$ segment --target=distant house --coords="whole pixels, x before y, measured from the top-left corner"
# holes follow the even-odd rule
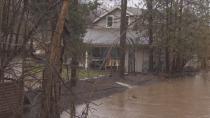
[[[120,26],[121,8],[117,7],[103,14],[94,20],[92,26],[88,28],[87,32],[84,38],[85,43],[90,45],[91,47],[88,54],[89,63],[89,67],[108,69],[109,68],[113,68],[117,69],[119,65],[119,53],[120,31]],[[148,65],[148,43],[147,38],[141,36],[137,32],[133,30],[133,27],[135,23],[136,18],[138,18],[138,16],[142,14],[142,10],[141,9],[133,8],[128,8],[127,11],[128,24],[129,26],[127,32],[127,40],[126,57],[125,66],[126,72],[143,72],[147,71]]]

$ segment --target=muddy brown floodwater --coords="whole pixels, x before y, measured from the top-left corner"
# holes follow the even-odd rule
[[[98,110],[92,110],[90,113],[89,118],[210,118],[210,73],[201,73],[194,77],[188,77],[180,79],[163,80],[149,84],[139,86],[135,86],[121,93],[118,93],[111,96],[94,101],[97,104],[99,104],[99,106],[92,105],[93,108]],[[78,106],[78,110],[82,108],[82,106]]]

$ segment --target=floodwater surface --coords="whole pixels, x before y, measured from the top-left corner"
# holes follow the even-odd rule
[[[89,114],[89,118],[210,118],[210,74],[206,73],[201,73],[194,77],[189,77],[177,79],[173,79],[163,80],[153,83],[139,86],[135,86],[121,93],[118,93],[111,96],[94,101],[98,105],[91,105],[92,109]],[[82,109],[82,106],[79,106],[78,109]]]

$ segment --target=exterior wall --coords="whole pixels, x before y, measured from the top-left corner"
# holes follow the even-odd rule
[[[125,72],[129,73],[127,72],[129,72],[129,67],[128,62],[129,64],[129,51],[127,49],[125,57]]]
[[[100,44],[104,44],[108,45],[119,44],[120,30],[120,25],[121,11],[120,9],[116,9],[107,15],[102,18],[94,24],[94,25],[88,33],[87,37],[85,37],[87,40],[87,42],[90,42],[95,45]],[[148,56],[148,52],[143,48],[139,48],[131,54],[129,52],[133,52],[128,50],[126,51],[125,64],[125,71],[128,72],[144,72],[147,70]],[[134,30],[132,28],[133,26],[134,25],[129,25],[128,31],[130,32],[127,35],[127,39],[133,39],[138,37],[136,33],[130,33]],[[111,28],[107,28],[107,16],[113,16],[113,23]],[[129,17],[129,23],[132,23],[136,18],[135,16],[131,16],[128,14],[127,14]],[[131,56],[132,54],[132,61],[130,56]],[[89,41],[89,40],[93,40],[94,41]],[[118,41],[115,40],[118,39]],[[114,40],[116,41],[113,41]],[[131,63],[132,62],[132,65]]]
[[[143,50],[138,50],[137,52],[136,50],[135,57],[135,62],[136,60],[135,67],[135,71],[138,72],[143,72],[143,64],[144,58],[143,60],[144,57]]]
[[[136,50],[135,55],[135,72],[147,72],[148,68],[148,64],[149,56],[147,49],[141,48],[140,48]],[[128,72],[129,72],[129,51],[126,51],[125,62],[125,71]]]
[[[142,48],[138,49],[137,49],[135,53],[135,72],[144,72],[148,70],[148,65],[149,55],[147,50]]]
[[[120,26],[121,11],[118,9],[112,12],[112,13],[104,17],[96,23],[94,27],[97,28],[108,28],[106,27],[107,25],[107,16],[108,16],[111,15],[109,16],[114,16],[113,22],[113,26],[110,28],[118,28],[119,30]],[[128,21],[132,22],[136,19],[132,16],[131,15],[129,19],[131,19]],[[129,15],[128,13],[127,15]]]

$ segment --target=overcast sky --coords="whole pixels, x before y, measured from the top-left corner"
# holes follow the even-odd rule
[[[115,5],[120,5],[121,1],[122,0],[98,0],[102,3],[104,4],[102,5],[113,7]],[[128,6],[131,7],[139,6],[139,5],[142,0],[128,0]],[[87,2],[91,0],[89,0],[82,0],[80,1]]]
[[[102,2],[106,5],[108,5],[112,6],[118,4],[120,4],[121,0],[99,0]],[[128,0],[128,6],[135,6],[139,4],[141,0]]]

